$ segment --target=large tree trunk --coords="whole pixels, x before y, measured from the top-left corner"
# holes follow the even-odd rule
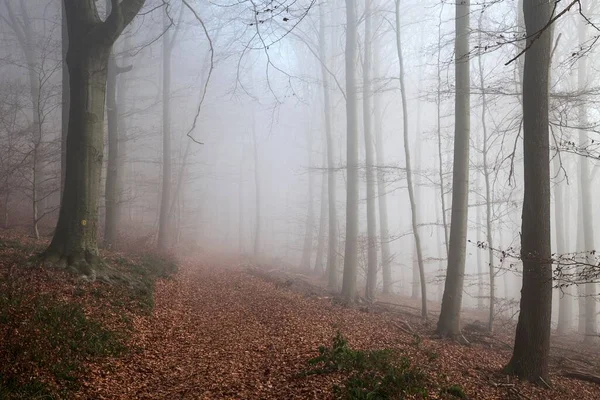
[[[358,144],[356,76],[357,28],[356,5],[355,0],[346,0],[346,43],[345,54],[346,88],[347,156],[347,190],[345,250],[342,292],[342,296],[347,303],[353,303],[357,295],[357,289],[356,285],[357,277],[358,253],[359,184],[358,173]]]
[[[522,216],[521,255],[523,263],[523,286],[521,291],[520,312],[517,327],[513,355],[506,368],[506,372],[514,374],[521,378],[531,381],[544,381],[549,384],[549,370],[548,366],[550,343],[552,296],[552,272],[551,253],[549,143],[548,112],[549,69],[551,54],[552,28],[542,32],[552,15],[554,4],[543,0],[524,0],[524,13],[528,49],[525,56],[523,87],[523,117],[524,181],[524,195]]]
[[[97,236],[98,220],[98,202],[104,143],[103,129],[108,59],[114,43],[125,27],[135,16],[144,4],[145,0],[125,0],[113,9],[104,22],[100,19],[94,2],[82,2],[78,0],[64,0],[70,43],[67,58],[69,71],[70,101],[67,143],[67,159],[64,191],[57,226],[52,240],[44,255],[45,261],[70,266],[79,273],[95,277],[98,258]]]
[[[336,289],[338,285],[337,270],[337,250],[338,246],[337,227],[336,192],[334,149],[334,142],[332,126],[331,112],[330,89],[328,85],[328,75],[325,65],[328,56],[326,47],[325,32],[324,4],[319,4],[319,19],[320,23],[319,32],[319,53],[321,60],[321,70],[323,85],[323,100],[325,132],[326,137],[327,165],[328,211],[328,248],[327,263],[328,289]]]
[[[367,270],[366,289],[365,293],[368,300],[374,300],[376,295],[377,281],[377,245],[376,208],[376,184],[372,126],[372,96],[371,73],[372,51],[372,21],[371,0],[365,0],[365,24],[364,47],[363,80],[363,113],[364,135],[366,159],[367,203]]]
[[[69,38],[67,24],[67,20],[64,3],[65,2],[61,1],[61,44],[62,66],[62,95],[61,118],[61,168],[60,195],[62,200],[62,198],[65,180],[66,168],[66,163],[67,139],[68,129],[70,97],[69,80],[69,73],[66,59],[69,45]]]
[[[455,21],[456,29],[455,57],[456,85],[455,108],[455,127],[452,196],[452,208],[447,272],[441,310],[437,326],[437,333],[443,336],[455,336],[460,334],[460,315],[462,300],[466,254],[466,242],[468,215],[469,155],[470,117],[470,82],[469,59],[469,23],[470,1],[466,0],[456,4],[456,17]]]
[[[376,150],[377,176],[377,191],[379,212],[381,251],[381,263],[383,283],[383,294],[391,294],[393,289],[391,265],[392,258],[390,250],[390,240],[388,222],[388,216],[387,195],[385,185],[385,177],[383,168],[385,165],[384,142],[383,138],[381,96],[379,93],[375,93],[373,106],[374,110],[374,123]],[[380,40],[376,41],[377,46],[374,55],[374,70],[377,78],[379,76]]]
[[[97,240],[98,218],[98,202],[103,152],[103,135],[104,107],[108,59],[111,46],[99,46],[94,48],[74,50],[69,50],[68,62],[70,79],[70,92],[69,133],[67,141],[67,165],[63,198],[59,218],[54,236],[46,255],[47,260],[62,262],[73,266],[85,275],[93,275],[94,271],[92,267],[96,264],[98,255]]]
[[[163,16],[163,25],[165,29],[163,36],[163,52],[162,75],[163,82],[162,93],[162,131],[163,137],[162,160],[162,177],[161,198],[159,216],[158,247],[163,250],[167,248],[171,239],[171,220],[170,216],[171,200],[171,185],[172,165],[171,140],[171,60],[173,45],[171,38],[169,27],[169,17],[166,13],[167,9],[165,8]]]
[[[427,302],[425,272],[421,247],[420,235],[418,229],[418,207],[413,184],[413,176],[411,166],[410,148],[409,139],[408,109],[406,91],[404,80],[404,71],[401,38],[400,11],[400,0],[396,0],[396,34],[397,54],[399,62],[399,72],[400,86],[402,101],[403,133],[405,156],[406,170],[408,191],[411,208],[411,220],[417,258],[420,285],[421,287],[421,316],[427,318]]]

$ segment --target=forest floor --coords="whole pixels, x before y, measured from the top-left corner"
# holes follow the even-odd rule
[[[426,398],[513,399],[600,399],[600,385],[563,376],[566,370],[583,369],[590,375],[597,367],[597,349],[565,345],[566,338],[556,340],[553,352],[552,389],[520,382],[502,374],[501,370],[510,357],[510,334],[501,332],[492,337],[480,332],[475,322],[466,325],[465,336],[472,344],[468,346],[434,338],[432,323],[423,322],[412,304],[391,305],[397,298],[386,298],[384,302],[350,308],[339,305],[315,279],[297,272],[247,265],[233,258],[197,257],[180,262],[179,272],[172,277],[155,280],[153,310],[139,306],[139,298],[99,283],[82,287],[78,281],[48,270],[33,279],[29,270],[21,282],[35,283],[37,292],[55,291],[54,296],[62,301],[81,303],[86,317],[98,319],[108,331],[126,333],[118,339],[130,350],[99,353],[93,349],[81,359],[81,366],[73,372],[78,384],[58,398],[99,399],[334,399],[337,387],[369,384],[368,376],[357,372],[359,363],[374,357],[369,351],[386,349],[403,364],[396,368],[403,384],[410,386],[401,398]],[[349,343],[337,348],[346,359],[334,368],[316,369],[307,362],[319,355],[319,346],[330,346],[338,331]],[[40,360],[20,358],[30,367],[14,366],[6,375],[17,372],[33,374],[42,382],[54,382],[55,387],[65,384],[63,379],[45,377],[45,369],[30,366]],[[9,245],[0,246],[0,271],[5,274],[0,283],[6,284],[7,269],[15,270],[5,262]],[[3,325],[7,320],[0,309],[0,334],[7,336]],[[352,369],[343,367],[351,356]],[[18,328],[19,335],[27,334],[26,329]],[[54,398],[41,396],[20,398]],[[0,399],[3,392],[0,378]]]

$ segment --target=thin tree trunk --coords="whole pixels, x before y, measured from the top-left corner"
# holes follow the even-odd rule
[[[485,183],[486,221],[486,235],[488,255],[488,269],[490,290],[489,295],[488,331],[492,333],[495,311],[495,278],[493,230],[492,221],[492,189],[490,179],[491,172],[488,164],[489,138],[489,133],[487,127],[486,115],[488,111],[486,90],[484,79],[484,67],[481,52],[478,56],[479,80],[481,91],[482,101],[481,118],[483,138],[482,158],[483,164],[483,172]],[[483,14],[480,14],[479,21],[478,42],[482,43],[481,34],[482,36],[483,26],[482,22]]]
[[[582,211],[583,233],[584,249],[586,257],[586,264],[591,265],[596,264],[594,253],[595,247],[594,240],[592,198],[590,183],[589,161],[587,157],[580,157],[580,162],[581,166],[580,173],[581,197]],[[585,342],[592,342],[596,340],[597,336],[596,287],[595,283],[590,282],[585,284]],[[579,140],[580,146],[586,146],[587,137],[585,129],[588,125],[587,110],[584,102],[580,102],[578,107],[579,127]],[[587,57],[580,57],[578,61],[578,88],[581,92],[587,87]],[[579,23],[578,33],[580,46],[584,46],[587,41],[587,24],[586,21]]]
[[[437,83],[436,106],[436,115],[437,119],[436,128],[437,132],[438,170],[440,185],[440,195],[444,238],[444,244],[447,258],[449,251],[449,232],[446,211],[446,199],[444,179],[444,168],[442,148],[441,116],[442,90],[442,63],[441,59],[442,39],[442,17],[443,7],[440,7],[439,23],[438,30],[437,75],[438,79]]]
[[[379,209],[381,250],[381,260],[383,283],[383,294],[391,294],[393,290],[392,283],[390,240],[388,222],[388,216],[387,195],[385,185],[385,177],[383,169],[385,165],[384,142],[383,138],[381,96],[379,93],[374,93],[374,123],[376,150],[377,176],[377,192]],[[377,77],[379,77],[380,41],[376,41],[377,46],[374,55],[374,70]]]
[[[583,205],[582,200],[583,194],[581,180],[579,180],[579,192],[577,212],[577,220],[576,227],[577,229],[576,244],[577,259],[579,263],[583,264],[587,261],[584,253],[584,246],[583,210],[582,212]],[[585,311],[586,300],[584,288],[582,285],[577,285],[576,289],[578,298],[578,333],[581,335],[585,335],[586,324]],[[579,161],[578,166],[578,176],[581,176],[581,164]],[[579,266],[577,271],[580,275],[583,267]]]
[[[319,4],[319,54],[322,61],[321,66],[321,70],[323,86],[323,97],[324,119],[327,152],[328,198],[328,249],[327,264],[328,286],[330,290],[336,289],[338,285],[337,268],[337,258],[338,238],[336,200],[335,162],[334,157],[334,143],[331,114],[331,110],[330,89],[328,83],[328,74],[325,65],[328,56],[325,35],[325,28],[324,3]]]
[[[525,56],[523,87],[523,106],[524,196],[522,214],[521,257],[523,264],[523,285],[521,293],[520,309],[512,358],[506,368],[506,372],[527,380],[549,382],[549,359],[552,299],[552,272],[551,253],[549,144],[548,109],[549,72],[551,55],[552,29],[542,30],[551,18],[554,5],[544,0],[524,0],[524,10],[528,49]]]
[[[366,203],[367,201],[367,268],[366,297],[369,300],[374,300],[376,296],[377,280],[377,248],[376,199],[376,181],[374,165],[375,163],[375,158],[373,146],[372,119],[372,84],[371,80],[372,44],[372,23],[371,0],[365,0],[365,24],[364,47],[363,80],[363,118],[365,149],[367,192]]]
[[[173,44],[170,33],[169,26],[170,22],[166,7],[163,14],[163,25],[165,29],[163,36],[162,80],[163,85],[162,90],[162,132],[163,136],[162,161],[162,177],[161,196],[159,220],[158,243],[159,248],[163,250],[169,246],[171,225],[170,215],[171,197],[171,174],[172,166],[171,143],[171,107],[170,103],[171,97],[171,59]]]
[[[256,130],[254,118],[252,121],[252,128],[253,147],[254,165],[255,191],[255,212],[256,214],[254,242],[254,257],[258,258],[260,254],[261,236],[261,219],[260,186],[259,160],[258,153],[258,147]]]
[[[304,242],[303,250],[300,268],[310,270],[313,244],[314,212],[314,195],[313,191],[314,185],[314,173],[312,169],[312,139],[310,130],[307,130],[306,135],[307,135],[308,153],[308,202],[307,217],[305,229]]]
[[[477,231],[476,236],[478,244],[477,252],[477,279],[478,283],[477,285],[478,289],[477,300],[477,307],[480,311],[484,309],[484,303],[483,274],[484,274],[482,266],[482,254],[483,248],[479,245],[482,241],[481,232],[482,221],[481,223],[481,207],[477,205],[476,210],[476,229]],[[477,173],[476,188],[479,189],[480,187],[480,175],[481,174]]]
[[[440,316],[437,326],[437,333],[443,336],[455,336],[460,334],[460,315],[462,300],[466,254],[466,242],[468,215],[469,157],[470,115],[470,81],[469,58],[469,23],[470,1],[466,0],[456,4],[456,20],[455,67],[456,81],[455,114],[454,161],[452,192],[452,208],[447,272]]]
[[[559,256],[567,252],[567,247],[565,241],[565,226],[563,198],[563,182],[557,182],[554,187],[555,207],[555,228],[556,242],[557,246],[556,251]],[[557,331],[558,335],[564,335],[568,333],[571,327],[572,313],[571,289],[569,285],[561,286],[559,282],[559,309]],[[560,158],[555,156],[553,161],[554,169],[554,176],[560,176]],[[562,268],[559,263],[556,268]]]
[[[324,150],[323,155],[322,166],[323,170],[321,176],[321,189],[320,212],[320,217],[317,248],[314,271],[320,276],[324,273],[324,255],[326,236],[325,238],[326,233],[325,233],[327,221],[327,181],[326,166],[327,160],[326,153]]]
[[[416,249],[421,291],[421,316],[427,319],[427,300],[425,275],[421,244],[417,218],[418,214],[417,202],[415,198],[411,165],[408,125],[408,109],[406,92],[406,88],[404,82],[404,71],[401,40],[400,9],[400,0],[396,0],[396,32],[397,54],[399,62],[399,74],[402,103],[403,127],[403,131],[405,155],[407,182],[410,203],[411,205],[411,220]]]
[[[342,292],[342,296],[347,303],[353,303],[357,295],[356,283],[357,279],[358,253],[359,183],[358,176],[358,144],[357,111],[356,75],[357,31],[356,0],[346,0],[346,34],[345,57],[346,83],[346,111],[347,133],[347,193],[345,250]]]
[[[242,144],[240,165],[239,176],[238,197],[239,217],[238,251],[240,255],[244,254],[244,187],[243,183],[244,173],[244,164],[245,146],[246,145]]]

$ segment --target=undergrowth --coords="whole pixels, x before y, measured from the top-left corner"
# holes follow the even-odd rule
[[[0,237],[0,399],[69,399],[79,386],[79,382],[89,364],[102,358],[119,356],[128,350],[128,338],[132,329],[129,321],[133,315],[147,313],[152,311],[155,281],[159,278],[167,277],[176,272],[177,264],[172,257],[148,251],[140,256],[128,258],[116,255],[107,255],[106,263],[122,272],[122,278],[110,283],[86,283],[61,271],[41,269],[27,266],[27,257],[44,247],[37,242]]]
[[[398,357],[390,350],[377,350],[363,351],[350,348],[346,339],[338,332],[334,338],[331,347],[319,346],[319,356],[307,361],[312,368],[305,372],[306,375],[337,373],[342,373],[345,377],[343,384],[334,387],[334,393],[338,399],[369,400],[401,399],[408,395],[426,398],[428,394],[426,387],[425,375],[411,364],[407,357]]]

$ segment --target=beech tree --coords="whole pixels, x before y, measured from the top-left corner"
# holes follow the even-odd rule
[[[520,310],[517,326],[513,354],[505,370],[529,381],[542,381],[549,383],[549,362],[552,299],[552,272],[550,230],[550,178],[548,97],[549,69],[551,57],[552,28],[547,28],[552,16],[554,4],[545,0],[524,0],[523,7],[527,41],[526,46],[522,92],[523,96],[523,144],[524,166],[524,193],[522,214],[521,255],[523,266],[523,286],[521,291]]]
[[[132,21],[144,4],[146,0],[111,0],[111,12],[104,21],[100,17],[94,1],[64,0],[69,40],[69,48],[67,54],[67,64],[69,68],[70,99],[67,144],[65,183],[59,217],[53,238],[44,255],[44,261],[70,267],[81,273],[95,278],[98,259],[97,233],[98,225],[98,206],[104,142],[103,129],[108,62],[113,45],[126,26]]]
[[[466,245],[468,206],[469,165],[470,109],[469,35],[470,0],[464,0],[456,3],[456,16],[455,21],[456,31],[455,54],[456,91],[455,100],[455,126],[453,180],[452,185],[452,206],[448,258],[448,264],[441,310],[437,326],[437,333],[443,336],[455,336],[460,334],[460,315],[462,300],[466,254]]]
[[[370,300],[374,300],[377,286],[377,253],[376,238],[377,234],[376,217],[376,198],[375,155],[372,128],[372,85],[371,81],[372,67],[372,13],[371,0],[365,0],[364,58],[363,65],[363,116],[365,152],[365,159],[367,187],[367,194],[366,198],[367,206],[367,267],[366,298]]]
[[[404,71],[404,63],[402,51],[400,13],[400,0],[396,0],[395,17],[396,15],[396,41],[397,53],[399,64],[399,75],[402,104],[403,128],[403,136],[406,171],[409,199],[411,207],[411,225],[414,238],[418,267],[421,290],[421,316],[427,318],[427,302],[426,285],[424,265],[421,245],[421,241],[418,229],[418,206],[415,194],[413,179],[413,173],[411,167],[410,147],[409,142],[408,110]]]
[[[358,210],[359,196],[358,163],[358,143],[357,110],[356,68],[357,28],[356,5],[355,0],[346,0],[346,34],[345,57],[346,84],[347,162],[347,193],[346,216],[346,235],[342,292],[342,296],[346,302],[350,303],[354,301],[357,294],[356,282],[357,278],[358,254],[358,220],[359,214]]]
[[[318,5],[319,11],[319,53],[323,91],[324,128],[325,132],[327,159],[328,219],[328,245],[327,264],[328,286],[330,289],[334,289],[338,286],[337,267],[337,252],[338,242],[337,231],[336,186],[334,151],[334,141],[332,129],[331,105],[328,70],[326,65],[328,54],[327,50],[325,18],[324,9],[325,5],[322,3]]]

